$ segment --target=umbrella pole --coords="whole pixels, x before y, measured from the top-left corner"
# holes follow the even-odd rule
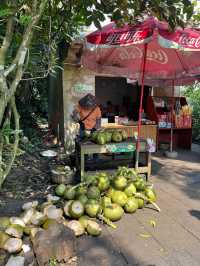
[[[170,152],[174,151],[173,150],[173,108],[171,105],[171,129],[170,144]],[[172,95],[174,98],[174,79],[172,82]]]
[[[136,152],[136,156],[135,167],[136,171],[138,170],[139,160],[140,141],[140,139],[141,124],[142,114],[142,107],[144,91],[144,84],[145,70],[146,66],[147,48],[147,43],[145,43],[144,48],[143,58],[142,65],[142,69],[141,86],[140,104],[139,111],[138,126],[137,131],[137,135]]]
[[[169,158],[176,158],[178,154],[176,151],[173,151],[173,131],[174,133],[173,128],[173,106],[171,106],[171,123],[170,138],[170,150],[165,152],[165,155]],[[173,81],[173,85],[172,83],[173,87],[173,93],[172,93],[174,97],[174,79]]]

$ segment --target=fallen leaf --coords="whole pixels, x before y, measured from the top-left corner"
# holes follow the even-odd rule
[[[148,234],[140,234],[141,237],[146,238],[150,238],[152,236]]]
[[[156,222],[154,220],[150,220],[150,224],[153,225],[151,226],[155,228],[156,226]]]

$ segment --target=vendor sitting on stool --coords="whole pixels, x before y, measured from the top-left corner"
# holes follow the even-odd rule
[[[101,111],[97,103],[95,96],[94,96],[91,94],[87,94],[87,95],[80,99],[77,106],[76,106],[72,116],[80,125],[80,130],[79,137],[82,139],[84,136],[85,131],[90,134],[90,133],[94,131],[100,127]]]

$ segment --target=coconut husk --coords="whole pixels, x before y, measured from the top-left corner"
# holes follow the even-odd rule
[[[67,227],[68,227],[74,232],[75,236],[80,236],[84,234],[85,232],[84,228],[79,221],[75,220],[72,220],[68,222]]]
[[[0,249],[2,249],[3,248],[5,243],[10,237],[9,235],[4,232],[1,232],[0,230]]]
[[[25,210],[23,214],[21,215],[21,219],[22,219],[25,225],[29,223],[30,223],[31,219],[34,214],[34,211],[36,211],[32,208]]]
[[[52,207],[48,207],[46,211],[44,211],[45,214],[49,219],[60,220],[63,214],[63,210],[59,208],[54,207],[56,206],[50,206]]]
[[[12,217],[10,218],[10,222],[11,224],[20,225],[21,227],[25,227],[25,223],[24,223],[23,219],[22,219],[18,217]]]
[[[17,238],[10,238],[5,242],[4,247],[4,249],[10,253],[15,253],[19,252],[22,248],[22,244],[23,244],[21,239]]]
[[[31,229],[30,234],[31,237],[34,238],[38,232],[43,231],[43,229],[41,228],[35,227]]]
[[[23,234],[23,227],[17,224],[13,224],[11,225],[6,229],[5,233],[7,233],[9,235],[17,238],[21,238]]]
[[[31,230],[34,228],[37,228],[33,225],[26,225],[23,229],[23,233],[27,235],[30,235],[31,234]]]
[[[67,201],[64,207],[64,212],[67,217],[68,217],[72,216],[69,214],[69,207],[73,201],[74,200],[70,200],[68,201]]]
[[[50,226],[54,224],[56,224],[56,220],[54,219],[47,219],[43,225],[43,227],[46,231],[49,227]]]
[[[0,217],[0,230],[5,231],[3,230],[7,230],[6,229],[10,224],[10,218],[8,217]]]
[[[22,208],[23,210],[27,210],[31,208],[36,208],[38,205],[38,201],[31,201],[33,202],[28,202],[24,204],[23,204]]]
[[[46,217],[43,213],[36,211],[35,211],[31,218],[31,223],[34,225],[41,225],[45,222],[46,218]]]

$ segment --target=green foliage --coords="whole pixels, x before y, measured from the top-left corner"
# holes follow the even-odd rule
[[[200,84],[198,83],[197,83],[192,86],[186,87],[184,91],[184,96],[186,96],[189,103],[192,106],[193,110],[193,138],[195,139],[199,139],[200,137]]]
[[[24,81],[20,83],[19,90],[18,89],[16,100],[17,98],[17,105],[21,120],[20,120],[23,133],[31,142],[24,148],[30,151],[34,149],[31,145],[35,145],[37,150],[37,146],[41,144],[41,137],[39,134],[38,125],[42,122],[47,124],[48,110],[48,79],[38,79],[34,80]]]

